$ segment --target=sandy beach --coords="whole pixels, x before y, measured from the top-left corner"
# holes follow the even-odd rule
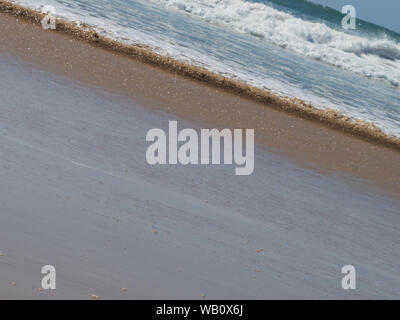
[[[118,92],[139,102],[145,106],[170,112],[187,118],[205,121],[219,127],[236,128],[255,128],[257,141],[269,147],[277,148],[281,151],[328,169],[340,170],[352,174],[356,174],[363,178],[371,179],[384,186],[400,191],[400,177],[399,152],[394,148],[382,146],[378,143],[372,143],[326,126],[279,111],[272,107],[266,108],[265,104],[256,102],[192,80],[137,61],[131,58],[101,49],[66,35],[53,32],[45,32],[38,26],[34,26],[7,15],[2,15],[1,27],[5,30],[0,37],[2,47],[11,53],[33,62],[39,67],[95,86],[100,86],[114,92]],[[10,39],[9,33],[17,35]]]
[[[397,145],[351,133],[332,125],[285,111],[275,105],[196,80],[63,33],[45,30],[19,17],[0,12],[0,69],[2,77],[0,111],[0,253],[0,298],[35,299],[67,298],[90,299],[93,294],[102,298],[121,299],[198,299],[203,296],[210,299],[341,298],[398,298],[400,294],[399,248],[400,204],[400,153]],[[254,128],[256,140],[255,173],[248,177],[235,177],[231,166],[165,166],[151,167],[145,161],[147,131],[152,128],[167,128],[169,120],[178,120],[180,128]],[[360,281],[357,291],[345,291],[340,287],[341,267],[347,264],[357,265]],[[56,265],[58,289],[51,293],[40,291],[40,267],[46,264]]]

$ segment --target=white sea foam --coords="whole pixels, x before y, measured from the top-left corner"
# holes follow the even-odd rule
[[[266,41],[306,56],[323,62],[373,79],[384,80],[396,87],[400,86],[400,44],[390,39],[371,39],[366,37],[353,35],[331,28],[325,24],[306,21],[261,3],[254,3],[241,0],[150,0],[156,3],[177,11],[191,15],[213,24],[256,37],[262,41]],[[370,60],[370,56],[378,58]],[[388,59],[393,63],[387,63]]]
[[[263,4],[246,2],[242,0],[168,0],[150,0],[151,2],[165,7],[231,30],[253,36],[262,41],[268,42],[323,62],[378,80],[384,80],[397,88],[400,84],[400,45],[389,39],[370,39],[347,34],[333,29],[324,24],[305,21],[294,17],[287,13],[276,10]],[[121,23],[121,17],[111,8],[103,8],[91,2],[89,7],[81,7],[76,0],[15,0],[15,2],[36,10],[40,10],[47,5],[55,6],[57,16],[67,20],[79,23],[84,22],[95,27],[99,33],[123,42],[133,44],[138,43],[148,45],[158,52],[202,67],[225,76],[244,81],[254,86],[268,90],[275,94],[303,99],[318,108],[330,108],[339,110],[345,114],[376,124],[388,133],[400,135],[400,128],[396,111],[394,115],[378,107],[369,107],[378,105],[365,96],[367,103],[362,102],[363,97],[357,98],[358,103],[350,105],[340,97],[332,96],[330,89],[319,86],[321,92],[317,93],[303,88],[279,77],[259,72],[229,59],[220,59],[209,52],[201,52],[185,45],[180,45],[166,35],[155,32],[151,33]]]

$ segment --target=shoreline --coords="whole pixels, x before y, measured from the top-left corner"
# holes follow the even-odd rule
[[[150,110],[169,114],[172,120],[174,116],[198,123],[202,123],[219,128],[255,128],[255,142],[271,150],[284,155],[304,165],[329,174],[337,172],[353,175],[374,183],[397,196],[400,192],[400,154],[398,149],[370,141],[324,125],[317,121],[311,121],[290,113],[284,112],[278,107],[235,94],[160,68],[102,48],[58,32],[49,32],[11,15],[0,13],[0,26],[4,31],[0,36],[0,45],[5,53],[20,58],[36,68],[76,80],[81,84],[97,87],[111,93],[116,93]]]
[[[19,17],[0,12],[0,163],[0,299],[96,299],[195,300],[264,299],[397,299],[400,295],[397,242],[400,232],[400,151],[284,111],[280,107],[255,100],[101,47],[61,32],[50,32]],[[202,129],[255,129],[254,172],[248,176],[235,176],[235,162],[230,165],[150,165],[145,158],[151,142],[145,140],[150,129],[158,128],[169,133],[169,121],[178,121],[178,129],[191,128],[197,133]],[[357,290],[342,290],[342,267],[349,264],[357,267]],[[43,265],[56,268],[56,291],[41,285]]]
[[[375,143],[400,150],[400,137],[386,134],[383,130],[371,123],[346,116],[337,110],[327,109],[317,109],[310,104],[296,98],[280,97],[262,89],[256,88],[245,83],[224,77],[200,67],[195,66],[170,57],[161,55],[144,46],[124,44],[115,40],[99,35],[87,25],[82,28],[61,19],[56,19],[57,28],[52,33],[60,33],[86,42],[90,44],[130,58],[188,78],[245,98],[256,101],[269,108],[273,108],[298,117],[315,122],[345,133],[362,138]],[[4,0],[0,0],[0,12],[20,18],[27,22],[38,25],[45,14],[26,8]]]

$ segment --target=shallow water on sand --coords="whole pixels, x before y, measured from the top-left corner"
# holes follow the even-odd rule
[[[133,101],[53,74],[34,69],[23,61],[1,54],[0,63],[0,156],[0,250],[4,255],[0,261],[0,298],[34,298],[47,297],[36,290],[41,278],[41,266],[52,263],[57,269],[57,298],[88,298],[92,293],[104,298],[199,298],[202,293],[209,298],[395,298],[400,294],[399,248],[400,238],[399,200],[386,196],[354,177],[341,178],[338,173],[323,173],[304,168],[272,151],[256,146],[255,173],[247,178],[234,176],[234,166],[149,166],[145,160],[147,130],[154,128],[167,128],[171,115],[145,109]],[[341,289],[341,268],[349,263],[357,267],[358,274],[357,290],[349,292]],[[206,125],[178,119],[179,127],[198,128]],[[120,291],[123,286],[129,289],[126,293]]]

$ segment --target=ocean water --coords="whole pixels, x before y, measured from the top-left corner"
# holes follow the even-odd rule
[[[319,108],[331,108],[339,110],[347,115],[376,124],[388,133],[400,136],[400,35],[391,30],[357,19],[357,30],[346,31],[341,28],[342,13],[334,10],[302,0],[292,1],[284,0],[124,0],[19,0],[15,2],[40,11],[47,5],[54,6],[57,16],[79,23],[84,22],[95,26],[99,33],[130,44],[145,44],[162,54],[180,59],[232,78],[238,79],[280,95],[301,98]]]

